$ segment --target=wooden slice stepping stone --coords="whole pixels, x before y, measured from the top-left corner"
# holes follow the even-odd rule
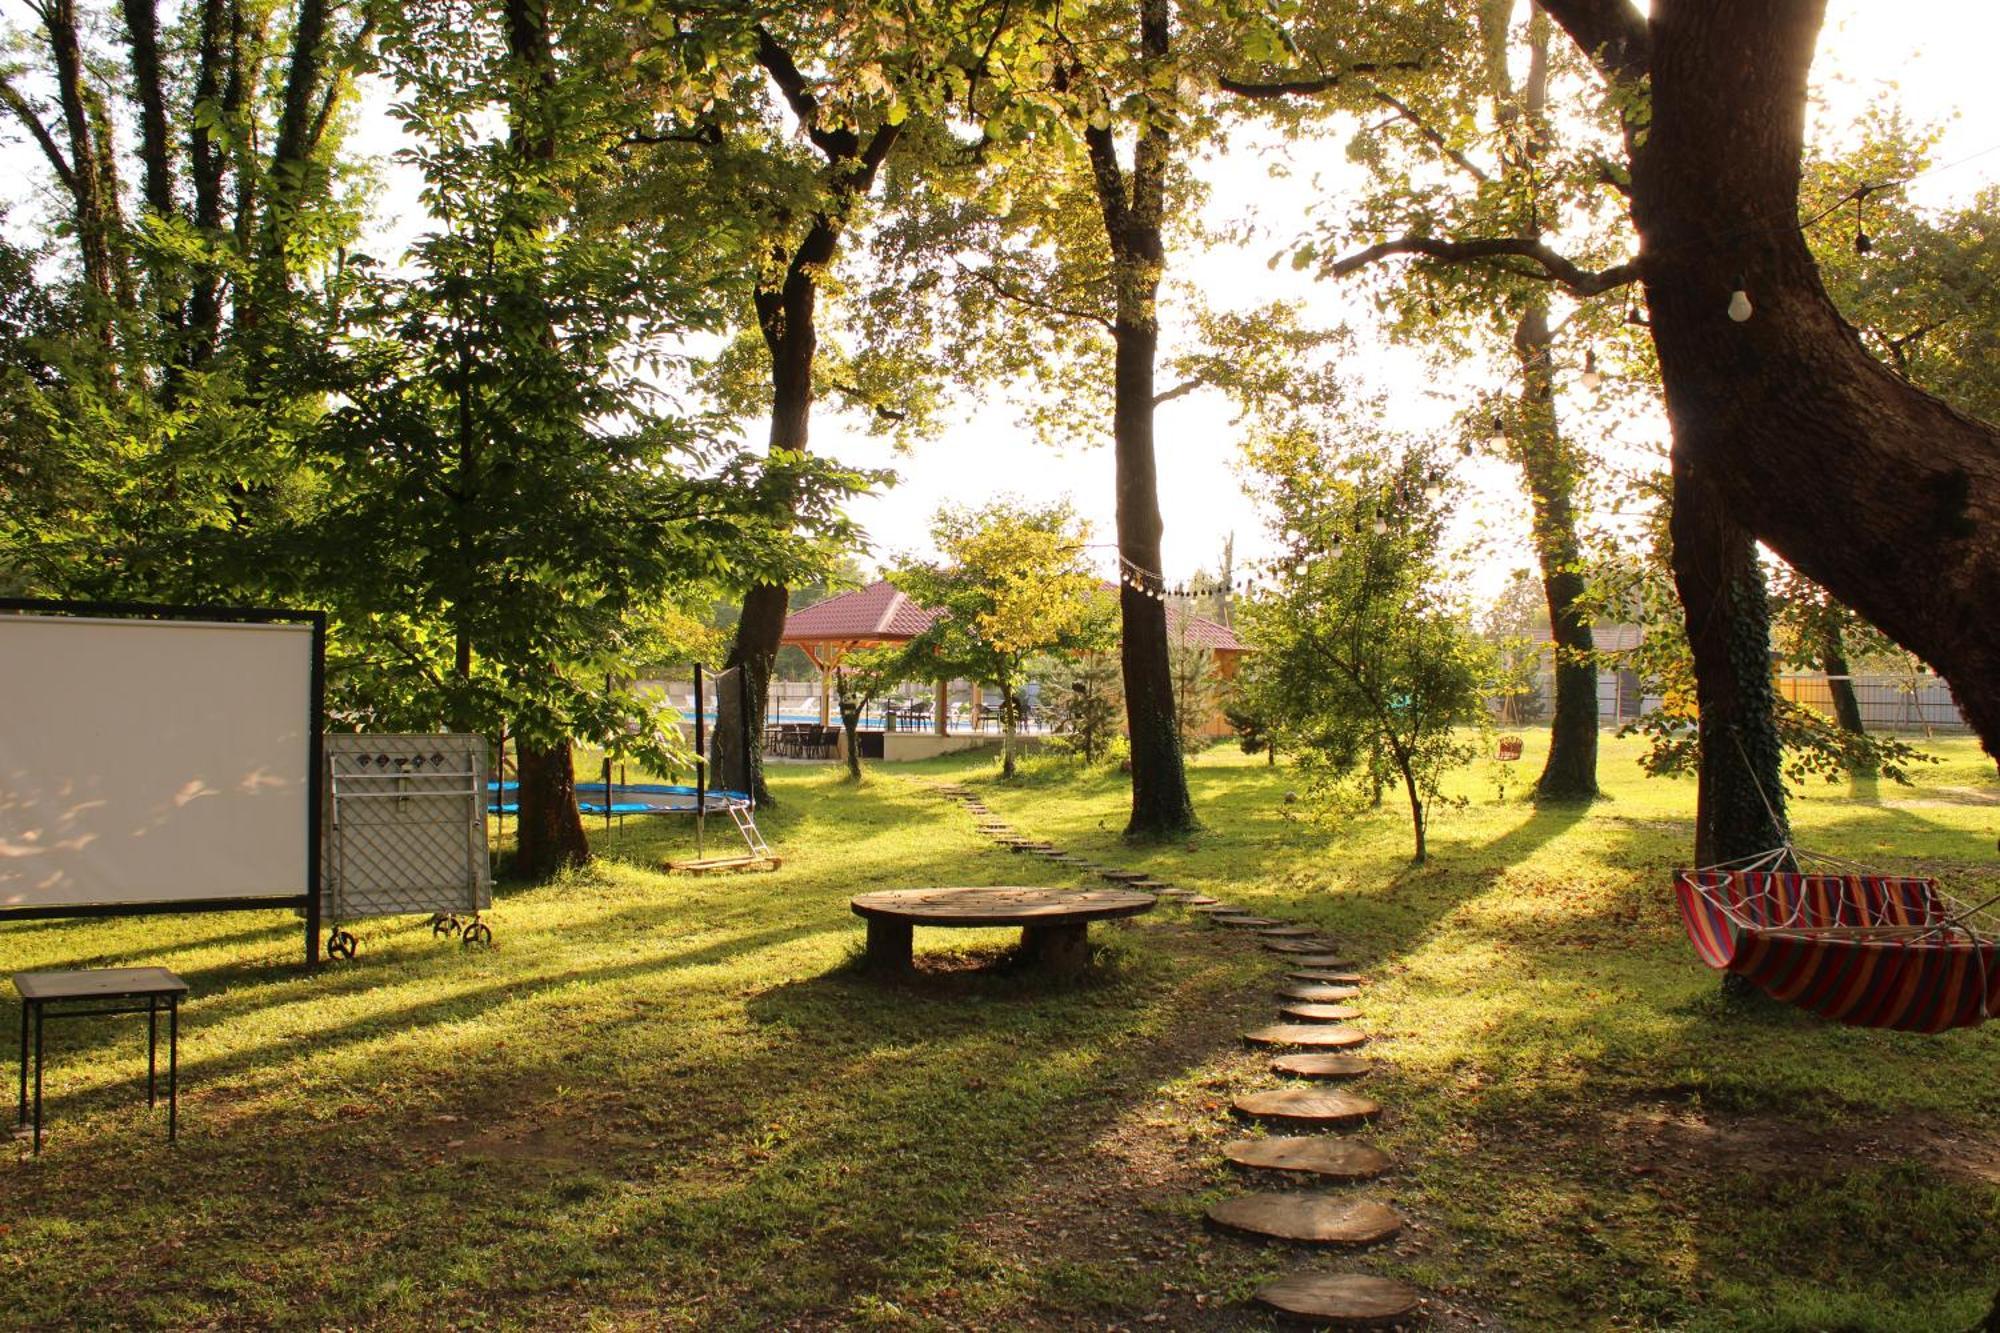
[[[1217,1227],[1241,1233],[1317,1245],[1366,1245],[1397,1235],[1402,1223],[1399,1214],[1376,1200],[1320,1193],[1298,1192],[1259,1193],[1223,1201],[1208,1209],[1208,1220]]]
[[[1311,939],[1320,933],[1314,928],[1279,923],[1281,924],[1259,928],[1256,932],[1262,937],[1272,939]]]
[[[1247,1094],[1232,1103],[1235,1113],[1246,1118],[1322,1128],[1342,1128],[1363,1122],[1381,1114],[1378,1102],[1345,1091],[1307,1086],[1282,1088]]]
[[[1218,899],[1202,894],[1198,894],[1186,900],[1191,907],[1198,908],[1220,906]]]
[[[1302,954],[1288,957],[1287,962],[1308,969],[1348,972],[1357,967],[1356,963],[1336,953],[1324,952],[1325,953]]]
[[[1249,929],[1273,923],[1271,919],[1252,915],[1232,913],[1213,913],[1210,918],[1214,922],[1229,928],[1240,929]]]
[[[1316,1051],[1280,1055],[1270,1062],[1272,1072],[1293,1077],[1313,1079],[1344,1079],[1362,1076],[1370,1072],[1372,1065],[1370,1061],[1357,1056],[1335,1052],[1320,1052]]]
[[[1107,869],[1101,872],[1103,878],[1115,882],[1132,882],[1147,879],[1151,877],[1145,872],[1122,869]]]
[[[1360,993],[1359,988],[1351,985],[1301,984],[1282,988],[1277,992],[1280,999],[1330,1004],[1355,999]]]
[[[1277,1047],[1288,1046],[1322,1049],[1343,1049],[1358,1046],[1368,1041],[1367,1034],[1351,1027],[1304,1023],[1268,1025],[1243,1034],[1243,1040],[1252,1045]]]
[[[1173,887],[1171,882],[1149,876],[1136,880],[1127,881],[1131,887],[1147,891],[1156,892],[1163,889]]]
[[[1273,952],[1290,955],[1311,956],[1322,956],[1336,952],[1339,946],[1335,942],[1322,938],[1260,940],[1262,947]]]
[[[1297,1002],[1280,1006],[1280,1016],[1291,1021],[1314,1023],[1344,1023],[1362,1017],[1362,1011],[1352,1005],[1311,1002]]]
[[[1285,977],[1288,981],[1357,986],[1366,984],[1365,979],[1360,973],[1346,970],[1315,968],[1309,968],[1285,972]]]
[[[1239,1140],[1225,1145],[1221,1151],[1227,1160],[1244,1167],[1304,1173],[1347,1180],[1369,1179],[1382,1174],[1391,1167],[1391,1158],[1377,1147],[1355,1139],[1317,1135],[1313,1136],[1277,1136]]]
[[[1222,903],[1210,898],[1206,903],[1194,904],[1193,910],[1207,914],[1240,914],[1242,909],[1236,907],[1232,905]]]
[[[1316,1325],[1344,1329],[1386,1328],[1404,1322],[1416,1314],[1422,1300],[1417,1290],[1395,1280],[1367,1274],[1337,1274],[1302,1272],[1281,1277],[1257,1289],[1251,1299],[1278,1313]]]

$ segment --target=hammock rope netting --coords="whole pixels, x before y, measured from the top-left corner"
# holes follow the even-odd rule
[[[1760,855],[1675,874],[1675,889],[1684,924],[1697,953],[1710,967],[1742,976],[1775,999],[1842,1023],[1927,1033],[1976,1025],[2000,1010],[2000,920],[1991,909],[1998,896],[1969,905],[1944,892],[1935,878],[1920,874],[1894,874],[1786,845]]]

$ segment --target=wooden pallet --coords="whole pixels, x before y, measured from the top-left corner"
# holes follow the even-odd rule
[[[729,871],[775,871],[782,866],[782,857],[744,855],[740,856],[694,860],[667,861],[664,866],[668,871],[681,873],[702,874]]]

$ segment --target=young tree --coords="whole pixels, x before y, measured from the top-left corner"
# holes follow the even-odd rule
[[[840,657],[834,668],[834,690],[844,734],[846,761],[849,780],[859,783],[863,776],[858,741],[859,723],[867,708],[898,684],[910,677],[911,658],[905,648],[879,648],[849,652]]]
[[[1053,733],[1071,745],[1086,765],[1094,765],[1111,752],[1124,713],[1119,665],[1115,658],[1104,652],[1085,652],[1072,656],[1049,659],[1037,676],[1041,684],[1041,710]]]
[[[929,674],[947,672],[993,683],[1001,693],[1003,777],[1015,776],[1020,694],[1028,661],[1035,656],[1101,651],[1109,646],[1108,598],[1082,556],[1089,532],[1066,503],[1035,507],[1000,499],[980,509],[947,508],[939,512],[931,532],[942,558],[936,563],[912,563],[892,573],[892,579],[914,602],[941,612],[934,624],[910,644],[911,659],[927,662]]]
[[[1174,722],[1183,754],[1194,753],[1206,745],[1205,729],[1217,714],[1224,691],[1224,683],[1218,673],[1214,655],[1210,650],[1189,641],[1183,619],[1183,628],[1173,643],[1170,661],[1174,691]]]
[[[1490,674],[1487,649],[1446,595],[1435,557],[1448,511],[1441,470],[1421,451],[1396,457],[1382,448],[1351,450],[1336,460],[1308,436],[1296,435],[1266,440],[1252,454],[1275,530],[1292,532],[1286,556],[1291,570],[1276,594],[1243,607],[1244,634],[1257,655],[1262,691],[1305,767],[1335,779],[1354,778],[1362,792],[1378,796],[1383,772],[1400,785],[1409,804],[1416,864],[1427,857],[1427,820],[1446,774],[1476,754],[1460,730],[1486,720],[1481,687]]]

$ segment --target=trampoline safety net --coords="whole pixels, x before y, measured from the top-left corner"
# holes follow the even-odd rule
[[[327,773],[323,796],[322,911],[333,922],[402,914],[474,914],[490,907],[492,889],[485,820],[487,745],[482,736],[459,734],[409,735],[328,733],[323,740]]]
[[[752,791],[749,757],[749,737],[747,728],[752,722],[747,705],[746,673],[742,666],[713,674],[707,681],[715,699],[715,723],[710,740],[707,771],[707,787],[734,792]]]

